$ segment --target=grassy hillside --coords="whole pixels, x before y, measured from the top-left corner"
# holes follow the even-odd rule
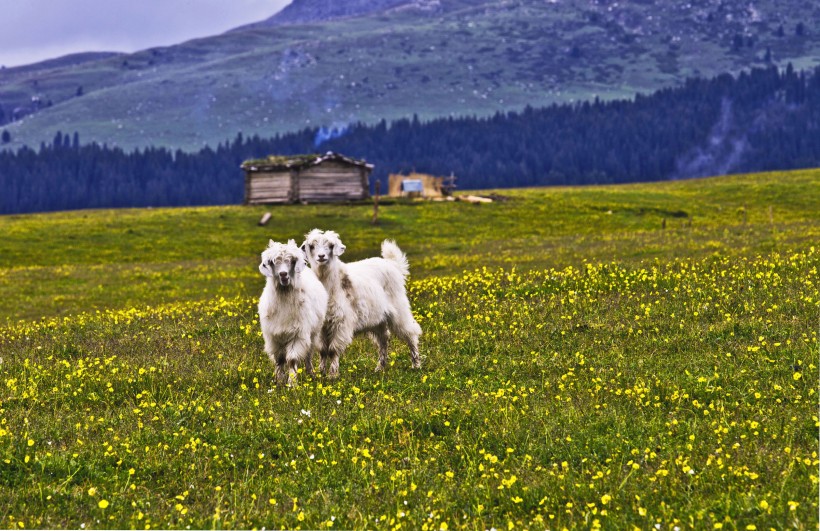
[[[264,136],[315,126],[387,120],[418,114],[422,119],[454,115],[482,115],[534,105],[602,98],[623,98],[680,83],[686,77],[716,75],[766,63],[767,49],[770,61],[783,66],[791,60],[799,69],[817,66],[820,31],[816,26],[818,6],[806,0],[760,0],[752,6],[713,0],[685,3],[631,1],[590,3],[585,0],[492,2],[444,1],[435,10],[411,7],[353,18],[299,25],[252,28],[162,48],[70,65],[49,63],[0,71],[0,105],[8,115],[15,109],[28,116],[8,126],[13,146],[51,141],[57,131],[80,132],[81,140],[125,147],[156,145],[194,149],[231,139],[239,132]]]
[[[503,191],[508,200],[482,205],[458,203],[395,203],[382,206],[380,226],[372,227],[368,206],[276,206],[270,226],[255,226],[264,207],[77,212],[0,218],[0,316],[0,378],[6,390],[0,397],[0,527],[145,528],[295,528],[454,529],[576,527],[814,528],[818,522],[817,318],[819,305],[820,170],[629,186]],[[257,330],[255,302],[263,283],[255,260],[269,238],[296,238],[314,226],[339,230],[351,260],[374,254],[382,237],[396,238],[411,260],[410,302],[422,327],[423,370],[411,371],[406,348],[394,342],[389,371],[376,375],[372,345],[359,338],[343,356],[339,381],[303,377],[294,389],[277,388]]]
[[[611,187],[551,188],[499,191],[506,200],[480,206],[463,203],[394,203],[381,206],[379,226],[372,226],[372,206],[329,206],[227,207],[86,211],[0,217],[0,319],[35,319],[98,309],[116,308],[219,296],[256,296],[262,285],[255,262],[269,239],[299,239],[313,227],[336,229],[348,244],[348,261],[377,254],[382,238],[396,238],[411,260],[414,278],[449,275],[483,266],[525,269],[582,265],[583,261],[623,261],[632,263],[647,259],[781,251],[819,240],[816,207],[820,202],[817,170],[809,170],[686,181]],[[268,226],[260,228],[256,223],[267,209],[274,215]]]

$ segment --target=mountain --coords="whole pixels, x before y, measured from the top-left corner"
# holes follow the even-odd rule
[[[397,0],[334,2],[325,0],[299,0],[269,20],[220,35],[130,54],[111,55],[68,64],[50,62],[0,70],[0,128],[11,135],[10,148],[50,142],[57,132],[79,132],[81,142],[97,142],[129,148],[153,145],[193,150],[232,138],[239,132],[267,137],[307,127],[367,123],[417,116],[422,120],[449,116],[478,115],[580,100],[622,98],[680,84],[686,79],[774,64],[806,68],[820,64],[820,5],[811,0],[756,0],[741,3],[728,0],[692,0],[684,3],[655,0],[419,0],[405,3]]]
[[[278,13],[266,20],[238,28],[239,30],[268,27],[289,24],[312,23],[359,16],[374,13],[384,12],[394,7],[414,3],[407,0],[346,0],[342,2],[335,0],[297,0],[284,8]]]
[[[117,56],[122,55],[122,52],[85,52],[71,54],[43,61],[35,64],[18,66],[7,69],[3,68],[3,73],[17,75],[29,73],[36,73],[43,70],[62,69],[74,67],[87,63]]]
[[[685,178],[730,173],[820,166],[820,66],[809,72],[771,67],[733,76],[723,74],[711,79],[690,80],[682,86],[627,100],[588,102],[496,114],[487,118],[443,118],[424,123],[406,119],[370,126],[358,124],[316,146],[317,129],[307,129],[273,138],[241,137],[191,153],[155,148],[131,152],[95,144],[81,145],[74,136],[59,134],[41,149],[0,150],[0,214],[85,208],[241,203],[245,186],[240,163],[267,154],[299,154],[334,151],[375,164],[370,182],[387,183],[389,174],[416,171],[438,175],[456,175],[458,189],[614,183]]]

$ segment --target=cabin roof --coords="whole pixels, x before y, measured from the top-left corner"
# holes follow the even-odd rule
[[[363,167],[371,171],[374,166],[363,160],[353,159],[340,154],[329,151],[323,155],[318,154],[282,155],[271,155],[265,158],[245,161],[240,167],[246,171],[262,171],[300,169],[307,167],[318,165],[326,161],[341,162],[354,166]]]

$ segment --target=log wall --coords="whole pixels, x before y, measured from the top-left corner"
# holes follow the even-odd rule
[[[292,184],[292,174],[288,171],[282,171],[278,172],[246,172],[245,204],[264,204],[287,203],[293,201]]]
[[[368,172],[366,168],[331,161],[327,161],[318,165],[300,169],[257,171],[246,171],[245,182],[245,204],[270,204],[300,202],[311,203],[340,202],[364,199],[369,197]]]
[[[332,202],[365,199],[368,195],[368,187],[365,173],[362,168],[333,162],[325,162],[319,165],[303,169],[299,174],[298,182],[299,200],[303,202]]]

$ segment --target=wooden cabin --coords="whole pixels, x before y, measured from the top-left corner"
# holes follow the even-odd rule
[[[355,160],[333,152],[328,152],[323,155],[270,156],[264,159],[246,161],[241,167],[245,172],[245,204],[308,203],[340,202],[366,199],[369,195],[369,176],[373,169],[373,165],[360,160]]]

